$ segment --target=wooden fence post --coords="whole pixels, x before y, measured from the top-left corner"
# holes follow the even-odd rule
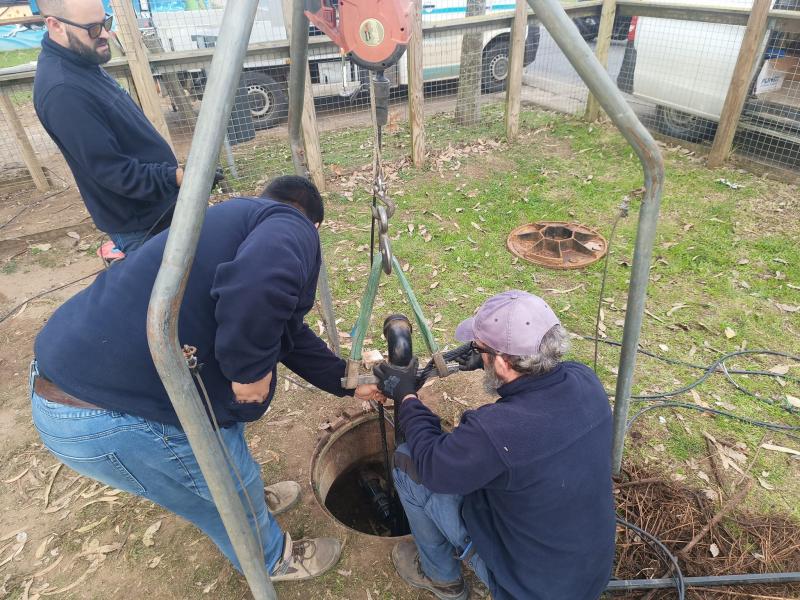
[[[422,0],[414,0],[413,14],[411,22],[411,35],[407,51],[408,80],[409,84],[408,101],[409,120],[412,140],[412,160],[414,165],[419,168],[424,166],[425,160],[424,92],[423,67],[422,7]]]
[[[597,58],[604,68],[607,68],[610,44],[613,32],[613,27],[616,14],[616,0],[603,0],[595,53]],[[596,121],[600,114],[600,107],[599,103],[593,94],[589,93],[587,100],[585,115],[585,119],[590,122]]]
[[[517,137],[519,130],[519,123],[523,66],[526,37],[528,3],[524,0],[517,0],[511,33],[509,70],[506,93],[506,135],[508,142],[512,141]]]
[[[755,63],[758,58],[757,51],[766,32],[768,14],[772,4],[772,0],[755,0],[748,21],[731,81],[721,113],[719,125],[708,157],[707,166],[712,167],[720,166],[727,158],[730,151],[737,126],[751,83],[751,77]]]
[[[0,89],[0,104],[16,140],[24,162],[30,174],[37,189],[42,192],[47,192],[51,187],[37,158],[23,126],[15,110],[12,102],[5,90]]]
[[[174,148],[165,120],[162,107],[148,59],[146,49],[143,43],[132,4],[127,0],[111,0],[111,4],[118,27],[117,31],[122,40],[132,78],[134,82],[143,112],[166,141]]]
[[[305,77],[303,109],[301,123],[304,145],[306,166],[313,182],[321,193],[325,191],[325,181],[315,109],[308,65],[305,64]],[[292,0],[283,0],[282,3],[287,39],[291,39],[292,17],[293,10],[292,5]]]

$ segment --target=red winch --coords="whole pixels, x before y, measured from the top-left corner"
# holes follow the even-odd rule
[[[313,25],[330,37],[356,63],[365,68],[375,71],[382,71],[396,63],[405,51],[410,37],[410,20],[413,4],[412,0],[307,0],[305,13]]]

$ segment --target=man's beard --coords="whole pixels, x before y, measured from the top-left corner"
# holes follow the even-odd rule
[[[76,53],[88,62],[98,65],[108,62],[111,58],[111,53],[110,48],[106,39],[97,39],[92,41],[92,45],[86,45],[76,37],[68,30],[67,35],[70,50]]]
[[[504,384],[497,374],[494,365],[494,360],[490,360],[489,364],[484,366],[484,372],[483,383],[484,389],[489,395],[497,395],[497,389]]]

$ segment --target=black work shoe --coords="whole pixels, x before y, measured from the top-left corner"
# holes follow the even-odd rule
[[[420,564],[418,551],[415,542],[406,539],[394,546],[391,554],[393,563],[399,575],[405,582],[414,587],[431,591],[439,600],[467,600],[469,596],[469,591],[464,579],[460,578],[456,581],[448,583],[436,583],[424,573]]]

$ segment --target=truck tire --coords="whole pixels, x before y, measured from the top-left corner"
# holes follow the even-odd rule
[[[656,110],[656,123],[660,132],[668,136],[692,142],[699,142],[713,138],[717,127],[717,123],[682,111],[661,105],[657,105]]]
[[[248,71],[243,76],[243,80],[247,93],[252,117],[256,130],[262,130],[274,127],[287,119],[288,111],[288,102],[286,90],[284,85],[266,73],[259,71]]]
[[[485,93],[493,93],[505,90],[507,82],[510,63],[509,43],[507,39],[501,39],[491,43],[484,49],[482,63],[482,91]]]

